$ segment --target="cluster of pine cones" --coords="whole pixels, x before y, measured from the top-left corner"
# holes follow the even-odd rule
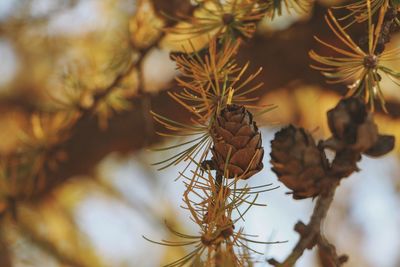
[[[332,137],[324,141],[320,141],[318,145],[310,134],[302,128],[298,128],[291,125],[283,129],[276,133],[275,137],[271,142],[271,157],[272,169],[277,175],[280,181],[293,191],[293,198],[298,199],[314,197],[323,193],[331,183],[338,182],[340,179],[348,176],[355,171],[358,171],[357,163],[361,158],[361,154],[377,157],[385,154],[389,152],[393,149],[395,140],[393,136],[379,134],[377,126],[374,121],[372,114],[367,109],[365,104],[359,98],[349,98],[341,100],[337,106],[328,112],[328,122]],[[331,163],[327,160],[324,149],[334,150],[335,156]]]
[[[377,126],[374,121],[372,114],[361,100],[357,98],[348,98],[340,101],[337,106],[327,113],[328,123],[332,136],[326,140],[321,141],[317,144],[309,132],[304,129],[290,125],[282,129],[275,134],[275,138],[271,141],[271,157],[272,169],[277,175],[280,181],[292,190],[293,198],[300,199],[319,196],[332,184],[358,170],[357,163],[361,158],[362,154],[374,157],[379,157],[393,150],[395,140],[393,136],[379,134]],[[214,145],[212,149],[213,158],[208,165],[220,175],[227,178],[248,179],[263,168],[263,161],[264,150],[262,146],[261,134],[251,114],[244,106],[233,104],[225,107],[217,117],[211,131]],[[326,158],[325,149],[329,149],[335,151],[335,157],[331,162]]]

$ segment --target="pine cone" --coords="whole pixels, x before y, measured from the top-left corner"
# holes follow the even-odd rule
[[[379,135],[377,126],[373,119],[372,113],[368,112],[365,104],[359,98],[350,98],[341,100],[337,106],[329,111],[328,112],[328,121],[329,127],[333,135],[333,137],[324,142],[324,146],[332,149],[336,151],[340,151],[344,149],[350,149],[356,152],[366,154],[372,156],[381,156],[391,151],[394,146],[394,137],[386,135]]]
[[[284,183],[289,189],[293,190],[293,199],[299,199],[317,196],[324,189],[323,184],[326,180],[326,167],[328,163],[324,152],[318,149],[312,136],[302,128],[297,128],[291,125],[276,133],[274,138],[271,142],[271,157],[272,169],[277,175],[280,181]]]
[[[223,109],[218,117],[212,130],[214,145],[212,149],[213,156],[212,160],[215,169],[227,178],[237,177],[240,179],[248,179],[263,168],[262,162],[264,151],[262,146],[261,135],[258,129],[251,113],[242,106],[233,104]]]

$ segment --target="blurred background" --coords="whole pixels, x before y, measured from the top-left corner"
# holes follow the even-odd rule
[[[151,148],[173,145],[185,140],[161,137],[155,133],[163,128],[151,119],[150,110],[183,121],[188,121],[186,114],[167,94],[166,90],[178,90],[173,78],[178,74],[168,53],[182,49],[179,37],[164,33],[159,29],[171,23],[160,14],[189,14],[191,10],[190,0],[0,0],[0,153],[4,155],[32,147],[43,135],[47,138],[40,148],[57,141],[67,120],[68,137],[56,153],[43,155],[35,150],[35,165],[58,161],[47,175],[41,174],[41,190],[20,196],[2,188],[0,211],[13,210],[1,216],[0,251],[0,266],[13,266],[144,267],[161,266],[185,255],[185,249],[164,247],[149,243],[142,236],[156,241],[173,238],[166,228],[164,222],[187,234],[196,234],[197,229],[181,206],[184,187],[180,180],[174,181],[183,164],[159,171],[151,164],[171,156],[172,151],[154,152]],[[325,112],[334,106],[346,91],[345,85],[327,85],[321,75],[309,67],[308,50],[319,49],[312,36],[335,42],[323,19],[327,8],[340,2],[328,0],[314,2],[307,14],[286,13],[272,21],[266,19],[261,22],[254,37],[243,45],[238,55],[239,64],[250,62],[250,72],[263,68],[258,80],[265,84],[257,93],[260,104],[274,104],[279,106],[259,119],[265,147],[264,170],[248,181],[253,186],[270,183],[280,188],[260,195],[260,201],[268,206],[252,208],[243,224],[247,233],[257,235],[259,241],[288,241],[282,244],[250,246],[265,254],[257,256],[257,266],[268,266],[266,258],[284,259],[299,238],[292,228],[298,220],[308,221],[313,207],[312,200],[294,201],[269,168],[269,143],[276,131],[283,125],[294,123],[311,130],[316,138],[328,137]],[[344,266],[365,267],[400,267],[400,183],[399,144],[395,151],[379,159],[363,158],[359,165],[362,171],[344,180],[338,191],[324,227],[329,239],[336,245],[338,252],[348,254],[351,260]],[[393,83],[383,80],[389,114],[377,110],[376,119],[382,132],[395,135],[400,141],[400,90]],[[320,266],[316,251],[308,251],[296,266],[303,267]],[[73,107],[84,110],[89,107],[92,112],[76,121],[69,112]],[[113,85],[117,78],[117,88],[102,102],[96,98]],[[64,112],[61,118],[42,118],[55,110]],[[394,35],[390,46],[399,46],[400,37]],[[400,69],[400,62],[393,62],[393,69]]]

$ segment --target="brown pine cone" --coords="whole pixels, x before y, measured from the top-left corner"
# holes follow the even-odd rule
[[[302,128],[297,128],[291,125],[276,133],[274,138],[271,142],[271,159],[272,169],[277,175],[279,180],[285,184],[289,189],[293,190],[293,199],[299,199],[317,196],[324,189],[323,184],[326,180],[327,175],[326,171],[328,163],[324,152],[318,149],[312,136]]]
[[[212,133],[214,144],[212,150],[213,156],[212,161],[215,169],[221,174],[228,178],[238,177],[240,179],[248,179],[263,168],[262,162],[264,151],[262,146],[261,135],[258,129],[251,113],[240,105],[232,104],[223,109],[217,119],[213,126]]]
[[[379,135],[377,126],[373,119],[372,113],[368,112],[365,104],[359,98],[348,98],[340,101],[336,107],[328,111],[328,121],[329,127],[333,135],[334,136],[324,142],[324,146],[332,149],[336,151],[340,151],[344,149],[348,150],[349,149],[359,153],[363,153],[372,156],[380,156],[385,154],[392,150],[394,146],[394,137],[386,135]]]

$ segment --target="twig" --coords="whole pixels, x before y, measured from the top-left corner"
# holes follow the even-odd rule
[[[291,253],[284,261],[285,262],[280,263],[273,259],[268,260],[269,263],[276,267],[289,267],[293,266],[296,262],[302,255],[306,249],[310,249],[317,244],[318,240],[321,235],[321,225],[323,221],[326,216],[330,206],[333,200],[335,191],[339,183],[335,183],[330,187],[326,193],[319,196],[313,212],[312,216],[308,225],[304,225],[302,222],[298,222],[295,227],[295,229],[300,235],[300,239],[296,245],[293,249]]]
[[[322,266],[327,267],[339,267],[343,265],[343,263],[347,262],[349,256],[345,255],[340,255],[340,256],[337,254],[335,246],[328,241],[324,236],[320,235],[317,242],[318,242],[318,255]]]

